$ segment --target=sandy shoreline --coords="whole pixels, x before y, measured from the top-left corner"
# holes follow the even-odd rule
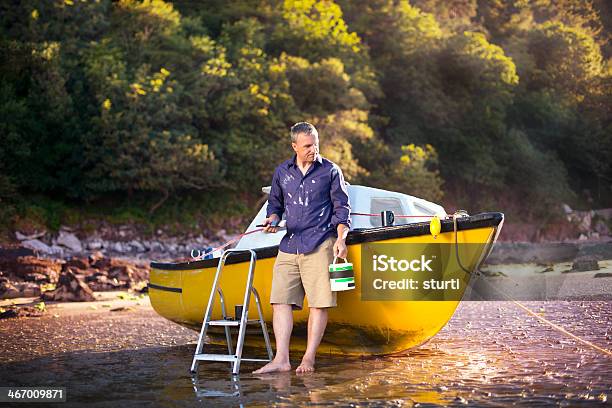
[[[46,312],[40,317],[31,317],[7,319],[0,320],[0,341],[3,345],[3,351],[0,363],[26,360],[66,352],[90,351],[100,352],[179,344],[197,340],[197,335],[194,331],[184,328],[161,317],[151,307],[148,296],[141,297],[124,292],[96,292],[97,301],[91,302],[46,302]],[[38,298],[21,298],[0,301],[0,306],[12,303],[22,305],[38,303]]]

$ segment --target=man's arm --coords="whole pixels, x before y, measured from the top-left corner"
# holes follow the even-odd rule
[[[276,169],[273,176],[270,194],[269,192],[268,202],[266,210],[266,219],[263,224],[272,224],[275,220],[277,224],[281,220],[284,209],[284,196],[279,181],[279,171]],[[277,232],[278,228],[276,227],[268,226],[263,228],[267,232]]]
[[[331,189],[330,193],[333,206],[332,223],[337,229],[338,237],[334,246],[334,255],[345,259],[347,255],[346,239],[351,225],[349,197],[342,171],[339,167],[335,166],[333,170],[331,184]]]

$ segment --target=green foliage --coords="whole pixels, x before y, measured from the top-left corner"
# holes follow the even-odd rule
[[[123,211],[111,217],[146,219],[151,211],[177,220],[182,210],[188,223],[200,223],[180,202],[200,203],[206,211],[224,210],[227,202],[205,197],[239,197],[234,211],[247,211],[279,162],[291,156],[288,129],[295,122],[307,119],[319,127],[322,153],[342,166],[348,181],[403,191],[433,200],[442,200],[442,189],[468,193],[464,199],[476,202],[479,191],[492,196],[508,190],[545,208],[565,199],[575,206],[593,196],[600,206],[612,201],[611,139],[609,33],[606,29],[607,6],[600,1],[560,0],[517,1],[451,0],[374,0],[365,2],[320,0],[204,1],[122,0],[118,1],[28,0],[0,3],[0,200],[2,221],[25,215],[54,226],[69,216],[59,206],[37,211],[19,203],[20,197],[64,197],[94,206],[109,197],[128,197]]]
[[[322,43],[329,47],[345,47],[350,49],[355,52],[359,52],[360,38],[353,32],[349,33],[348,28],[342,17],[342,10],[338,5],[331,1],[325,1],[309,0],[303,1],[287,0],[283,2],[283,8],[282,15],[288,25],[288,30],[301,36],[304,42],[304,46],[313,48]]]
[[[307,115],[314,116],[323,116],[332,112],[352,108],[368,109],[368,103],[361,91],[351,86],[350,77],[345,71],[343,63],[337,58],[325,59],[311,65],[305,58],[293,57],[283,54],[280,61],[287,66],[287,76],[290,83],[291,94],[298,108]]]
[[[417,146],[413,144],[401,146],[399,157],[389,151],[387,155],[391,157],[395,156],[387,165],[377,170],[371,175],[370,179],[374,186],[394,191],[400,191],[432,201],[437,202],[441,200],[443,196],[443,192],[442,188],[443,182],[437,171],[431,169],[436,165],[437,159],[437,155],[433,146],[428,144],[424,146]]]
[[[183,189],[202,189],[214,186],[218,166],[207,145],[200,142],[194,137],[196,130],[191,124],[189,112],[180,110],[180,97],[184,91],[180,83],[171,79],[171,72],[162,67],[158,72],[151,72],[149,66],[143,65],[130,85],[120,83],[116,91],[111,93],[118,99],[106,98],[100,105],[101,115],[94,123],[98,140],[88,140],[87,158],[92,164],[90,188],[97,191],[159,191],[166,197],[172,192]],[[125,89],[124,96],[119,92]]]
[[[321,153],[326,157],[336,163],[341,163],[344,176],[348,182],[358,182],[368,176],[369,172],[361,165],[354,152],[354,148],[365,150],[362,146],[375,138],[374,133],[368,123],[368,114],[366,110],[352,109],[331,114],[318,120],[318,129],[321,134],[325,135],[325,142],[321,149]]]

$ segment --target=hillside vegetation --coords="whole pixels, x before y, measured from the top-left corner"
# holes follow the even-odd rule
[[[13,0],[0,3],[0,222],[5,230],[40,225],[52,228],[94,217],[159,225],[171,223],[199,229],[214,217],[251,216],[276,165],[291,155],[288,128],[297,121],[309,120],[320,130],[322,154],[341,165],[349,182],[400,191],[444,204],[450,210],[463,207],[471,212],[494,210],[506,212],[510,219],[537,220],[544,226],[561,213],[561,202],[576,208],[609,207],[612,201],[612,171],[610,7],[605,1],[563,0],[515,1],[466,0],[274,1],[52,0]]]

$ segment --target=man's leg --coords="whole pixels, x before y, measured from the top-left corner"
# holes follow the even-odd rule
[[[298,255],[285,253],[279,250],[274,266],[270,300],[273,311],[273,327],[276,345],[276,353],[274,359],[269,363],[263,367],[253,372],[257,374],[292,370],[289,359],[289,346],[293,325],[293,306],[300,310],[303,307],[304,293],[297,261]]]
[[[257,374],[287,371],[291,370],[289,358],[289,346],[293,323],[292,309],[292,305],[284,304],[273,304],[273,324],[276,346],[276,353],[274,358],[270,363],[252,373]]]
[[[300,267],[301,276],[307,299],[310,306],[309,312],[307,348],[300,365],[296,370],[296,374],[314,371],[314,365],[317,350],[320,344],[328,322],[328,308],[336,306],[337,302],[336,293],[331,291],[331,288],[328,269],[329,264],[333,262],[333,246],[335,241],[335,237],[329,237],[312,253],[304,255]]]
[[[312,307],[309,312],[307,348],[301,363],[296,370],[296,373],[314,372],[314,368],[316,353],[326,328],[328,317],[328,312],[326,308],[316,308]]]

